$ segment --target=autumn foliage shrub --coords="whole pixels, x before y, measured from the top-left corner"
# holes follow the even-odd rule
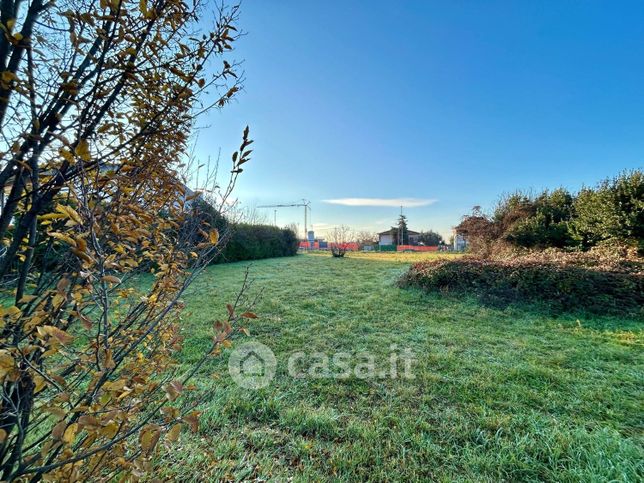
[[[179,368],[175,361],[182,348],[183,293],[223,247],[218,225],[204,220],[189,224],[195,195],[185,184],[195,176],[188,144],[199,116],[212,109],[224,107],[243,86],[238,66],[228,55],[238,37],[239,7],[201,1],[3,0],[0,23],[0,129],[0,284],[0,481],[148,481],[154,478],[157,455],[177,442],[185,430],[199,431],[199,412],[179,399],[198,388],[188,382],[209,359],[220,353],[234,335],[244,333],[245,320],[253,318],[248,276],[212,326],[212,339],[189,368]],[[251,155],[249,128],[245,127],[239,148],[232,153],[228,182],[220,185],[214,178],[209,193],[224,207]],[[137,285],[140,275],[154,273],[150,284]]]
[[[499,259],[468,257],[456,260],[440,260],[417,263],[401,278],[400,283],[402,287],[417,287],[427,291],[445,293],[472,294],[485,304],[499,306],[524,302],[545,304],[555,311],[568,311],[585,310],[593,313],[612,314],[641,314],[644,306],[644,264],[642,260],[591,253],[567,253],[550,250],[540,253],[534,253]]]

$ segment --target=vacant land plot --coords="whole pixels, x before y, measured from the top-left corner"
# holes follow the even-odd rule
[[[195,381],[199,388],[211,391],[205,400],[197,401],[203,413],[198,435],[185,432],[179,445],[163,456],[161,477],[176,477],[188,481],[216,479],[373,480],[484,480],[635,481],[643,479],[642,420],[643,339],[640,320],[566,315],[556,319],[528,308],[491,309],[467,298],[448,298],[395,287],[395,281],[419,255],[351,255],[345,259],[308,255],[255,262],[251,271],[266,294],[255,311],[262,317],[250,324],[251,338],[237,338],[235,345],[256,339],[272,348],[278,361],[276,377],[268,387],[258,390],[240,389],[227,373],[227,353],[209,363]],[[338,351],[373,354],[380,362],[388,360],[393,347],[411,349],[416,359],[412,367],[413,378],[292,378],[287,372],[287,360],[295,351],[322,352],[331,356]],[[186,299],[190,312],[185,321],[186,340],[182,363],[192,363],[209,345],[213,320],[224,317],[225,303],[233,297],[247,263],[211,267],[192,288]]]

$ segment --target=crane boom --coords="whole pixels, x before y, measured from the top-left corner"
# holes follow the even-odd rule
[[[307,236],[308,222],[308,214],[307,210],[310,210],[310,201],[303,199],[301,203],[292,203],[288,204],[286,203],[270,205],[261,205],[256,208],[275,208],[298,207],[304,207],[304,240]]]
[[[300,207],[305,205],[303,204],[278,204],[276,205],[261,205],[256,207],[259,208],[267,208],[286,207]]]

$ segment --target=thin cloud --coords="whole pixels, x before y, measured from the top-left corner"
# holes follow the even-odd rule
[[[338,199],[322,200],[326,203],[346,206],[359,207],[399,207],[401,206],[409,208],[427,206],[436,203],[436,199],[401,198],[400,198],[342,198]]]

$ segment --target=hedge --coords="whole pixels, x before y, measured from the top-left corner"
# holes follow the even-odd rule
[[[216,258],[215,263],[221,263],[297,255],[298,241],[296,234],[290,229],[282,229],[274,226],[266,225],[236,224],[227,226],[225,246],[221,255]]]

